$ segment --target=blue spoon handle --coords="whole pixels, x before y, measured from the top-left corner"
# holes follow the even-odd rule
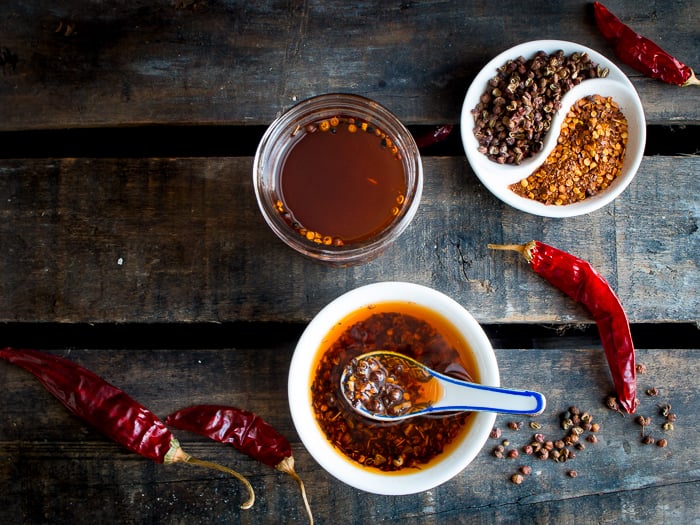
[[[436,403],[430,407],[426,408],[426,412],[446,411],[451,410],[490,411],[511,414],[536,415],[542,413],[546,406],[546,399],[541,393],[533,391],[496,387],[465,382],[434,372],[435,379],[439,381],[444,391],[443,397]]]

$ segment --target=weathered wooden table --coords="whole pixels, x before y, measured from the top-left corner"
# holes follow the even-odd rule
[[[463,96],[474,74],[494,55],[515,44],[534,39],[569,39],[615,57],[595,27],[589,2],[255,2],[200,0],[61,2],[38,0],[0,6],[0,345],[32,347],[66,356],[100,374],[161,415],[191,403],[226,403],[257,412],[289,438],[318,523],[581,523],[700,523],[700,425],[695,418],[700,371],[699,306],[700,87],[678,88],[643,76],[623,65],[643,100],[649,131],[647,150],[636,179],[615,203],[587,216],[561,220],[528,216],[504,205],[481,186],[464,157],[456,130],[447,142],[424,151],[425,193],[416,219],[395,245],[369,264],[341,269],[315,264],[290,251],[268,230],[257,209],[251,183],[252,155],[265,126],[286,108],[312,95],[340,91],[365,95],[392,109],[416,134],[441,123],[457,124]],[[490,454],[495,440],[456,478],[426,493],[399,497],[378,496],[352,489],[323,472],[300,443],[291,421],[286,396],[286,373],[295,342],[311,317],[339,294],[360,285],[385,280],[405,280],[431,286],[459,300],[483,324],[496,349],[503,383],[542,390],[549,399],[548,411],[537,419],[546,435],[557,436],[559,414],[572,404],[588,410],[601,425],[599,440],[566,464],[524,457],[498,460]],[[293,480],[230,449],[189,434],[179,436],[190,453],[235,467],[252,481],[258,500],[250,511],[237,508],[245,495],[239,483],[224,475],[186,466],[160,466],[122,449],[68,413],[28,373],[0,361],[0,520],[4,523],[302,523],[307,520]],[[613,385],[590,315],[532,272],[516,255],[488,253],[489,242],[522,242],[537,238],[588,259],[605,275],[620,296],[631,321],[639,360],[649,370],[639,377],[640,413],[652,417],[651,435],[669,440],[666,448],[641,444],[641,427],[602,405]],[[693,0],[630,3],[610,0],[609,9],[690,65],[700,66],[699,5]],[[511,447],[527,444],[533,430],[510,431],[508,417],[496,419]],[[678,417],[673,432],[663,432],[657,404],[670,403]],[[523,464],[534,471],[518,486],[509,478]],[[644,392],[658,387],[657,398]]]

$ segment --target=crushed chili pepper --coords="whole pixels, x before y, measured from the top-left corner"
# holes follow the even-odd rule
[[[184,452],[176,438],[158,417],[123,391],[112,385],[91,371],[71,361],[56,355],[28,349],[16,349],[8,347],[0,349],[0,357],[34,375],[49,392],[74,414],[96,428],[112,440],[129,450],[158,463],[167,464],[182,462],[217,470],[234,476],[244,484],[249,494],[249,499],[240,506],[244,509],[254,506],[255,496],[252,487],[245,477],[228,467],[195,458]]]
[[[166,417],[165,424],[202,435],[218,442],[229,444],[256,460],[291,476],[297,483],[300,488],[310,523],[313,524],[313,518],[303,482],[295,471],[291,445],[287,439],[257,414],[234,407],[215,405],[195,405],[176,411]]]
[[[651,40],[637,33],[621,21],[599,2],[593,2],[594,14],[599,29],[605,38],[614,46],[617,57],[624,63],[634,68],[648,76],[677,86],[700,85],[700,81],[696,77],[692,69],[665,51],[657,44]]]
[[[524,245],[502,245],[488,244],[489,249],[514,250],[522,254],[535,272],[588,309],[596,322],[615,387],[619,402],[628,413],[634,413],[637,405],[635,354],[628,319],[619,299],[604,277],[589,263],[573,255],[538,241],[533,240]]]
[[[594,95],[578,100],[568,113],[562,125],[557,145],[544,162],[533,174],[510,186],[511,191],[523,197],[538,201],[548,205],[565,205],[581,201],[604,190],[621,174],[628,138],[628,128],[626,118],[613,98]]]
[[[340,380],[345,364],[359,355],[379,349],[395,351],[413,358],[433,369],[460,379],[478,381],[476,363],[469,347],[446,321],[434,312],[411,303],[388,302],[374,304],[371,308],[357,310],[337,324],[320,350],[311,388],[312,404],[316,420],[331,445],[345,456],[367,468],[387,472],[421,468],[440,455],[465,432],[472,420],[471,413],[461,412],[442,418],[418,417],[396,423],[378,423],[356,413],[348,404],[341,391]]]

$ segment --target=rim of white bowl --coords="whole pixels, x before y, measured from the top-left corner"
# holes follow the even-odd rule
[[[598,52],[588,47],[574,42],[559,40],[537,40],[520,44],[504,51],[489,61],[479,72],[470,86],[464,99],[460,120],[462,143],[468,160],[473,170],[484,186],[503,202],[519,210],[536,215],[556,218],[573,217],[593,212],[610,203],[626,189],[636,175],[643,156],[646,139],[646,121],[640,97],[628,77],[610,60]],[[525,161],[519,166],[499,165],[477,151],[478,143],[473,133],[474,120],[471,111],[475,107],[489,80],[496,74],[496,70],[508,60],[519,56],[530,57],[540,50],[550,53],[561,50],[568,54],[579,51],[587,53],[593,62],[610,71],[605,79],[589,79],[579,84],[563,97],[562,106],[552,124],[552,130],[558,129],[569,108],[579,99],[590,94],[586,86],[589,82],[611,94],[627,118],[630,135],[624,162],[624,175],[619,176],[606,190],[577,203],[559,206],[549,205],[517,195],[507,187],[518,180],[518,175],[526,175],[533,172],[544,159],[541,155]],[[555,134],[549,133],[545,142],[552,147],[545,148],[545,154],[553,148]]]
[[[435,311],[462,331],[465,338],[474,352],[483,385],[500,386],[498,365],[490,341],[481,327],[471,314],[458,302],[441,292],[425,286],[406,282],[393,281],[370,284],[352,290],[338,297],[322,309],[308,325],[298,341],[290,364],[288,390],[290,409],[295,428],[307,450],[326,471],[344,483],[367,492],[385,495],[403,495],[426,491],[446,482],[464,470],[484,446],[496,419],[496,414],[488,412],[477,413],[466,437],[441,461],[426,469],[395,473],[373,472],[351,461],[329,443],[315,419],[311,405],[310,387],[313,373],[311,366],[320,347],[326,339],[331,328],[351,313],[373,304],[397,301],[419,304]]]

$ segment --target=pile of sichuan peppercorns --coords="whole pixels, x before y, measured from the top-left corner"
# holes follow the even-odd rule
[[[500,164],[519,164],[542,149],[545,136],[548,132],[555,113],[560,109],[563,96],[574,86],[586,79],[607,77],[609,71],[592,62],[586,52],[577,52],[567,55],[561,50],[549,54],[541,50],[528,60],[521,56],[510,60],[497,69],[496,75],[489,80],[487,88],[472,112],[475,122],[473,133],[479,144],[478,150],[492,160]]]
[[[559,463],[564,463],[575,458],[577,452],[583,451],[586,447],[586,443],[591,444],[597,443],[598,439],[596,435],[600,430],[600,424],[593,421],[593,417],[589,412],[581,411],[577,406],[572,406],[560,414],[560,424],[562,433],[555,437],[547,436],[539,431],[543,427],[537,421],[530,421],[529,426],[535,432],[529,442],[519,448],[511,445],[510,440],[506,439],[492,449],[492,455],[497,458],[517,458],[522,454],[542,460],[552,460]],[[533,471],[529,465],[522,465],[510,478],[513,483],[520,484]],[[508,425],[508,430],[519,431],[524,427],[524,422],[510,421]],[[490,438],[495,439],[501,439],[503,430],[496,427],[491,431]],[[568,470],[566,474],[570,477],[576,477],[578,473],[574,470]]]
[[[559,463],[565,463],[576,458],[576,454],[597,443],[601,425],[593,419],[592,414],[575,406],[571,406],[559,415],[561,433],[555,436],[545,435],[542,431],[542,425],[536,421],[530,421],[527,426],[534,432],[528,442],[523,445],[514,444],[503,433],[520,432],[526,425],[520,421],[509,421],[505,430],[495,426],[489,435],[491,439],[501,441],[489,451],[492,456],[498,458],[516,459],[524,455],[539,460],[552,460]],[[638,400],[637,413],[627,420],[633,433],[641,426],[641,437],[639,441],[641,446],[654,444],[661,449],[666,448],[672,435],[677,416],[668,402],[658,403],[657,399],[661,391],[655,387],[645,388],[644,403]],[[532,471],[531,465],[523,464],[510,477],[510,481],[521,485]],[[616,398],[608,395],[603,401],[606,408],[624,415]],[[646,367],[642,364],[637,364],[636,371],[638,375],[646,374]],[[578,477],[578,471],[569,468],[565,474],[572,478]],[[656,411],[656,416],[643,415]],[[647,406],[653,403],[653,407]]]
[[[651,416],[642,415],[641,412],[648,413],[648,409],[640,405],[638,408],[639,415],[634,420],[636,424],[642,427],[641,434],[641,442],[646,445],[656,444],[659,448],[666,448],[669,444],[668,439],[671,435],[674,429],[674,424],[677,420],[677,414],[672,411],[672,406],[667,402],[662,403],[657,403],[656,410],[659,414],[653,420]],[[645,390],[646,396],[650,398],[657,398],[660,394],[660,389],[656,387],[650,387]],[[639,364],[635,366],[637,374],[641,375],[646,373],[646,365]],[[610,409],[616,409],[616,400],[613,398],[607,398],[606,403]],[[659,438],[655,437],[659,430],[663,433],[663,437]]]

